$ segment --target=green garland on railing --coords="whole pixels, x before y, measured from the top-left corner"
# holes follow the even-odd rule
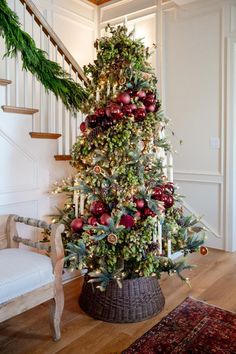
[[[82,86],[74,81],[61,67],[58,63],[49,60],[46,53],[42,50],[36,47],[34,40],[30,36],[30,35],[22,30],[17,14],[11,10],[7,4],[6,0],[0,0],[0,34],[5,40],[7,51],[5,55],[11,57],[16,57],[18,52],[20,52],[23,65],[23,69],[29,71],[42,83],[46,90],[49,90],[53,92],[57,98],[60,98],[67,108],[72,111],[78,111],[82,103],[87,97],[87,92]]]

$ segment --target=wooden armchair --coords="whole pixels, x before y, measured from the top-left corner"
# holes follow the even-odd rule
[[[6,228],[7,242],[7,248],[0,249],[0,322],[4,321],[23,312],[51,299],[50,319],[50,323],[53,334],[53,338],[55,341],[60,339],[60,322],[64,304],[64,296],[62,284],[62,274],[64,259],[64,251],[61,238],[61,234],[64,230],[64,225],[60,224],[47,224],[46,222],[30,218],[26,218],[15,215],[10,215],[7,220]],[[51,231],[50,244],[41,243],[19,237],[16,228],[16,223],[23,223],[38,228],[47,229]],[[19,243],[47,251],[50,256],[25,249],[19,247]]]

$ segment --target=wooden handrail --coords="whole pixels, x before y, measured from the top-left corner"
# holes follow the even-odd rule
[[[20,0],[20,2],[26,6],[26,10],[30,13],[31,16],[34,15],[35,22],[40,26],[42,26],[42,29],[45,34],[50,37],[50,40],[52,44],[58,48],[58,52],[65,57],[65,61],[69,64],[74,72],[77,73],[79,78],[83,81],[86,86],[88,85],[88,81],[83,72],[83,71],[77,62],[68,50],[64,45],[52,28],[45,19],[41,13],[31,0]]]

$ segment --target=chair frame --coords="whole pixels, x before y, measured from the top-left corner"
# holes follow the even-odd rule
[[[6,225],[7,243],[7,248],[19,248],[19,243],[42,250],[48,250],[52,263],[55,280],[54,281],[34,290],[21,295],[0,304],[0,322],[4,321],[36,306],[46,301],[51,300],[50,313],[50,325],[52,332],[53,340],[55,341],[59,340],[61,336],[60,325],[61,318],[64,306],[64,295],[62,281],[62,276],[64,261],[64,250],[61,238],[61,234],[64,230],[64,224],[47,224],[46,222],[39,220],[30,218],[26,218],[15,215],[9,215]],[[51,231],[50,242],[47,244],[40,242],[34,242],[31,240],[19,237],[17,232],[16,225],[18,222],[38,228],[46,229]]]

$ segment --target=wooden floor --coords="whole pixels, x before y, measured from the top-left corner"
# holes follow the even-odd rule
[[[197,268],[190,272],[192,288],[191,289],[183,283],[175,276],[170,277],[164,276],[161,281],[161,285],[166,299],[166,304],[164,309],[161,314],[149,320],[134,324],[110,324],[95,320],[87,316],[79,309],[77,301],[83,279],[77,279],[65,285],[65,296],[66,300],[62,323],[62,339],[56,343],[51,340],[48,319],[48,304],[43,304],[12,319],[0,324],[0,353],[4,354],[8,353],[17,354],[35,353],[48,354],[54,353],[67,354],[112,354],[119,353],[154,325],[180,303],[189,295],[228,310],[236,311],[236,253],[233,254],[215,250],[211,250],[207,256],[195,255],[191,255],[189,263],[198,264]]]

